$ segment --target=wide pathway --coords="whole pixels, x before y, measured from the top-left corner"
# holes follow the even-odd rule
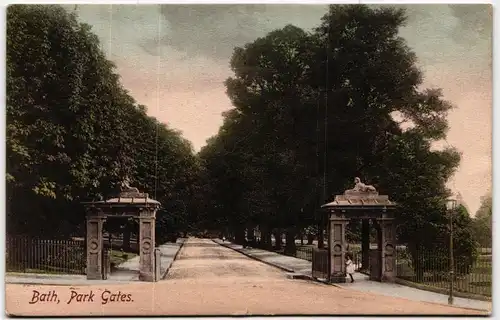
[[[290,272],[311,276],[312,270],[312,265],[310,261],[280,254],[270,251],[254,248],[248,247],[244,248],[240,245],[235,244],[227,241],[223,241],[219,239],[212,240],[217,243],[242,253],[248,256],[263,262],[267,264],[275,266],[285,271]]]
[[[394,283],[383,283],[368,280],[368,276],[360,273],[354,273],[355,283],[335,284],[339,286],[350,289],[382,295],[418,301],[444,304],[448,304],[448,295],[427,291],[398,284]],[[309,261],[279,254],[274,252],[249,247],[244,248],[240,245],[217,239],[213,241],[268,264],[273,265],[289,272],[293,272],[311,277],[312,263]],[[454,297],[454,305],[459,307],[486,310],[492,310],[492,302],[458,297]]]
[[[286,279],[285,275],[281,270],[250,259],[237,252],[218,245],[207,239],[192,239],[186,242],[177,257],[167,275],[165,280],[177,280],[188,283],[245,283],[270,282]]]
[[[114,281],[135,281],[139,280],[140,256],[138,255],[133,258],[128,260],[117,266],[117,270],[112,273],[109,277],[109,280]],[[174,243],[165,243],[157,248],[161,250],[160,274],[163,278],[165,274],[171,266],[177,254],[185,240],[184,238],[180,238]]]
[[[82,315],[138,316],[157,315],[167,316],[184,315],[298,315],[336,315],[395,314],[399,315],[428,314],[452,314],[457,315],[488,314],[483,312],[383,296],[336,287],[310,281],[288,279],[284,271],[252,259],[231,249],[219,245],[208,239],[189,238],[185,243],[171,267],[165,280],[155,283],[146,283],[136,282],[124,285],[98,285],[91,288],[74,286],[64,288],[55,286],[34,287],[10,284],[6,285],[6,307],[9,314],[42,316],[47,314],[71,316]],[[47,303],[29,304],[32,294],[32,290],[57,291],[60,299],[68,299],[71,290],[83,293],[92,289],[96,296],[94,302],[67,304]],[[122,302],[110,302],[103,304],[100,297],[109,295],[109,292],[126,296]]]

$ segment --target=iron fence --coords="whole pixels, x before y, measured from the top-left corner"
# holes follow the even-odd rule
[[[306,245],[302,246],[297,246],[295,257],[301,259],[309,261],[313,261],[313,251],[317,249],[315,246],[311,245]],[[354,250],[348,250],[348,254],[350,254],[351,258],[356,269],[356,270],[360,270],[362,266],[361,264],[362,260],[362,258],[361,251],[354,248]]]
[[[295,256],[297,258],[309,261],[312,261],[313,259],[313,250],[317,247],[311,246],[297,246],[297,248]]]
[[[413,257],[407,250],[397,250],[396,261],[397,273],[397,277],[409,281],[422,284],[433,287],[445,289],[449,289],[451,280],[449,259],[449,255],[444,252],[420,252]],[[460,292],[476,294],[486,296],[491,296],[492,292],[492,260],[491,255],[480,255],[475,259],[471,259],[470,257],[454,256],[454,272],[453,277],[454,290]]]
[[[313,248],[312,253],[312,277],[316,278],[327,279],[329,274],[329,260],[328,253],[329,255],[328,249],[323,249]]]
[[[43,239],[25,236],[7,236],[6,241],[6,266],[7,272],[44,273],[69,274],[85,274],[86,260],[85,244],[84,241],[65,240],[55,240]]]
[[[410,255],[408,249],[404,246],[397,246],[396,255],[396,259],[397,277],[405,280],[422,284],[433,287],[445,289],[449,289],[450,283],[449,254],[446,252],[419,252],[415,258]],[[460,292],[469,293],[486,296],[491,296],[492,292],[492,262],[491,249],[487,248],[481,248],[481,254],[477,258],[473,259],[469,257],[454,256],[454,290]],[[362,255],[360,246],[350,245],[347,251],[351,256],[356,270],[369,270],[369,266],[362,266]],[[296,249],[295,257],[303,260],[313,261],[313,250],[317,250],[315,245],[298,245]],[[284,253],[282,249],[279,253]]]

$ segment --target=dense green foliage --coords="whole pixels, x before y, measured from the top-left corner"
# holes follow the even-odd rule
[[[116,184],[126,173],[133,179],[132,184],[162,202],[163,208],[157,215],[159,237],[173,229],[185,228],[195,180],[198,176],[199,166],[190,144],[177,133],[146,114],[146,107],[138,105],[122,86],[114,67],[101,50],[97,36],[92,33],[89,25],[79,23],[74,15],[57,6],[35,5],[14,5],[8,7],[7,16],[7,226],[11,233],[63,235],[82,232],[77,229],[85,227],[81,201],[106,197],[116,190]]]
[[[418,254],[414,254],[414,258],[418,256],[418,261],[415,265],[421,264],[425,270],[448,271],[450,264],[450,230],[449,219],[451,214],[453,226],[453,245],[454,263],[455,267],[458,272],[468,272],[477,258],[477,246],[471,226],[472,220],[467,210],[464,206],[460,205],[457,209],[448,213],[448,224],[441,225],[441,229],[440,236],[434,239],[438,239],[437,244],[428,246],[420,249]]]
[[[455,149],[433,150],[432,143],[446,137],[448,112],[452,106],[442,98],[439,89],[421,89],[422,75],[416,65],[416,56],[397,33],[406,20],[404,11],[387,7],[375,9],[362,5],[332,5],[317,28],[311,33],[290,25],[234,50],[231,67],[235,75],[226,81],[227,91],[235,108],[226,112],[223,126],[200,153],[209,176],[207,188],[211,194],[205,221],[213,221],[241,229],[256,224],[268,234],[272,229],[293,234],[299,229],[322,222],[317,213],[318,206],[352,185],[353,177],[359,176],[398,203],[398,238],[401,243],[407,243],[412,251],[442,247],[447,239],[442,232],[447,223],[444,201],[450,193],[445,184],[459,164],[460,155]]]
[[[125,174],[132,178],[132,184],[161,202],[162,210],[157,214],[158,242],[172,230],[207,229],[233,233],[240,242],[244,237],[244,230],[258,226],[264,246],[271,246],[271,232],[277,238],[286,233],[286,250],[293,252],[296,233],[320,235],[326,216],[317,212],[319,206],[353,185],[353,177],[358,176],[397,202],[398,242],[407,244],[413,257],[423,250],[437,250],[449,246],[448,217],[443,203],[450,193],[445,184],[459,165],[461,155],[454,149],[435,150],[431,144],[446,137],[448,111],[452,108],[437,89],[422,89],[422,73],[416,66],[417,58],[397,32],[406,20],[405,11],[387,7],[376,9],[362,5],[333,5],[311,33],[289,25],[236,49],[230,62],[234,75],[226,81],[227,93],[235,108],[226,111],[221,129],[196,156],[190,144],[180,134],[147,115],[146,106],[138,105],[122,86],[112,63],[106,58],[89,26],[78,22],[76,17],[58,6],[16,5],[8,7],[7,18],[7,228],[13,233],[65,235],[82,232],[84,217],[80,201],[108,197]],[[455,221],[455,252],[467,265],[475,255],[475,240],[489,226],[490,240],[481,238],[480,243],[491,242],[491,197],[488,211],[486,202],[473,222],[462,207]],[[352,223],[348,231],[350,241],[359,241],[359,225]],[[109,230],[119,230],[120,226],[109,224]],[[476,238],[470,232],[474,222]]]
[[[476,240],[473,233],[473,229],[471,227],[472,223],[472,219],[466,208],[461,205],[456,211],[453,217],[453,225],[454,229],[453,236],[453,250],[456,262],[455,263],[457,270],[469,271],[475,261],[476,261],[478,253]]]
[[[473,220],[472,226],[474,237],[481,247],[488,248],[492,248],[492,197],[490,193],[489,195],[482,197],[481,201],[481,205],[476,214]]]

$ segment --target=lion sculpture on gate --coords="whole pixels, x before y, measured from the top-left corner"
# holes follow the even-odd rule
[[[367,185],[362,182],[359,177],[356,177],[354,180],[355,185],[353,189],[351,189],[347,190],[348,193],[353,192],[375,193],[377,192],[376,188],[372,185]]]

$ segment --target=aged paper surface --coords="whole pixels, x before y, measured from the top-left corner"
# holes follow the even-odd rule
[[[492,106],[492,5],[477,5],[240,5],[12,5],[7,8],[7,77],[6,314],[18,316],[321,315],[480,315],[491,314],[492,278],[491,114]]]

